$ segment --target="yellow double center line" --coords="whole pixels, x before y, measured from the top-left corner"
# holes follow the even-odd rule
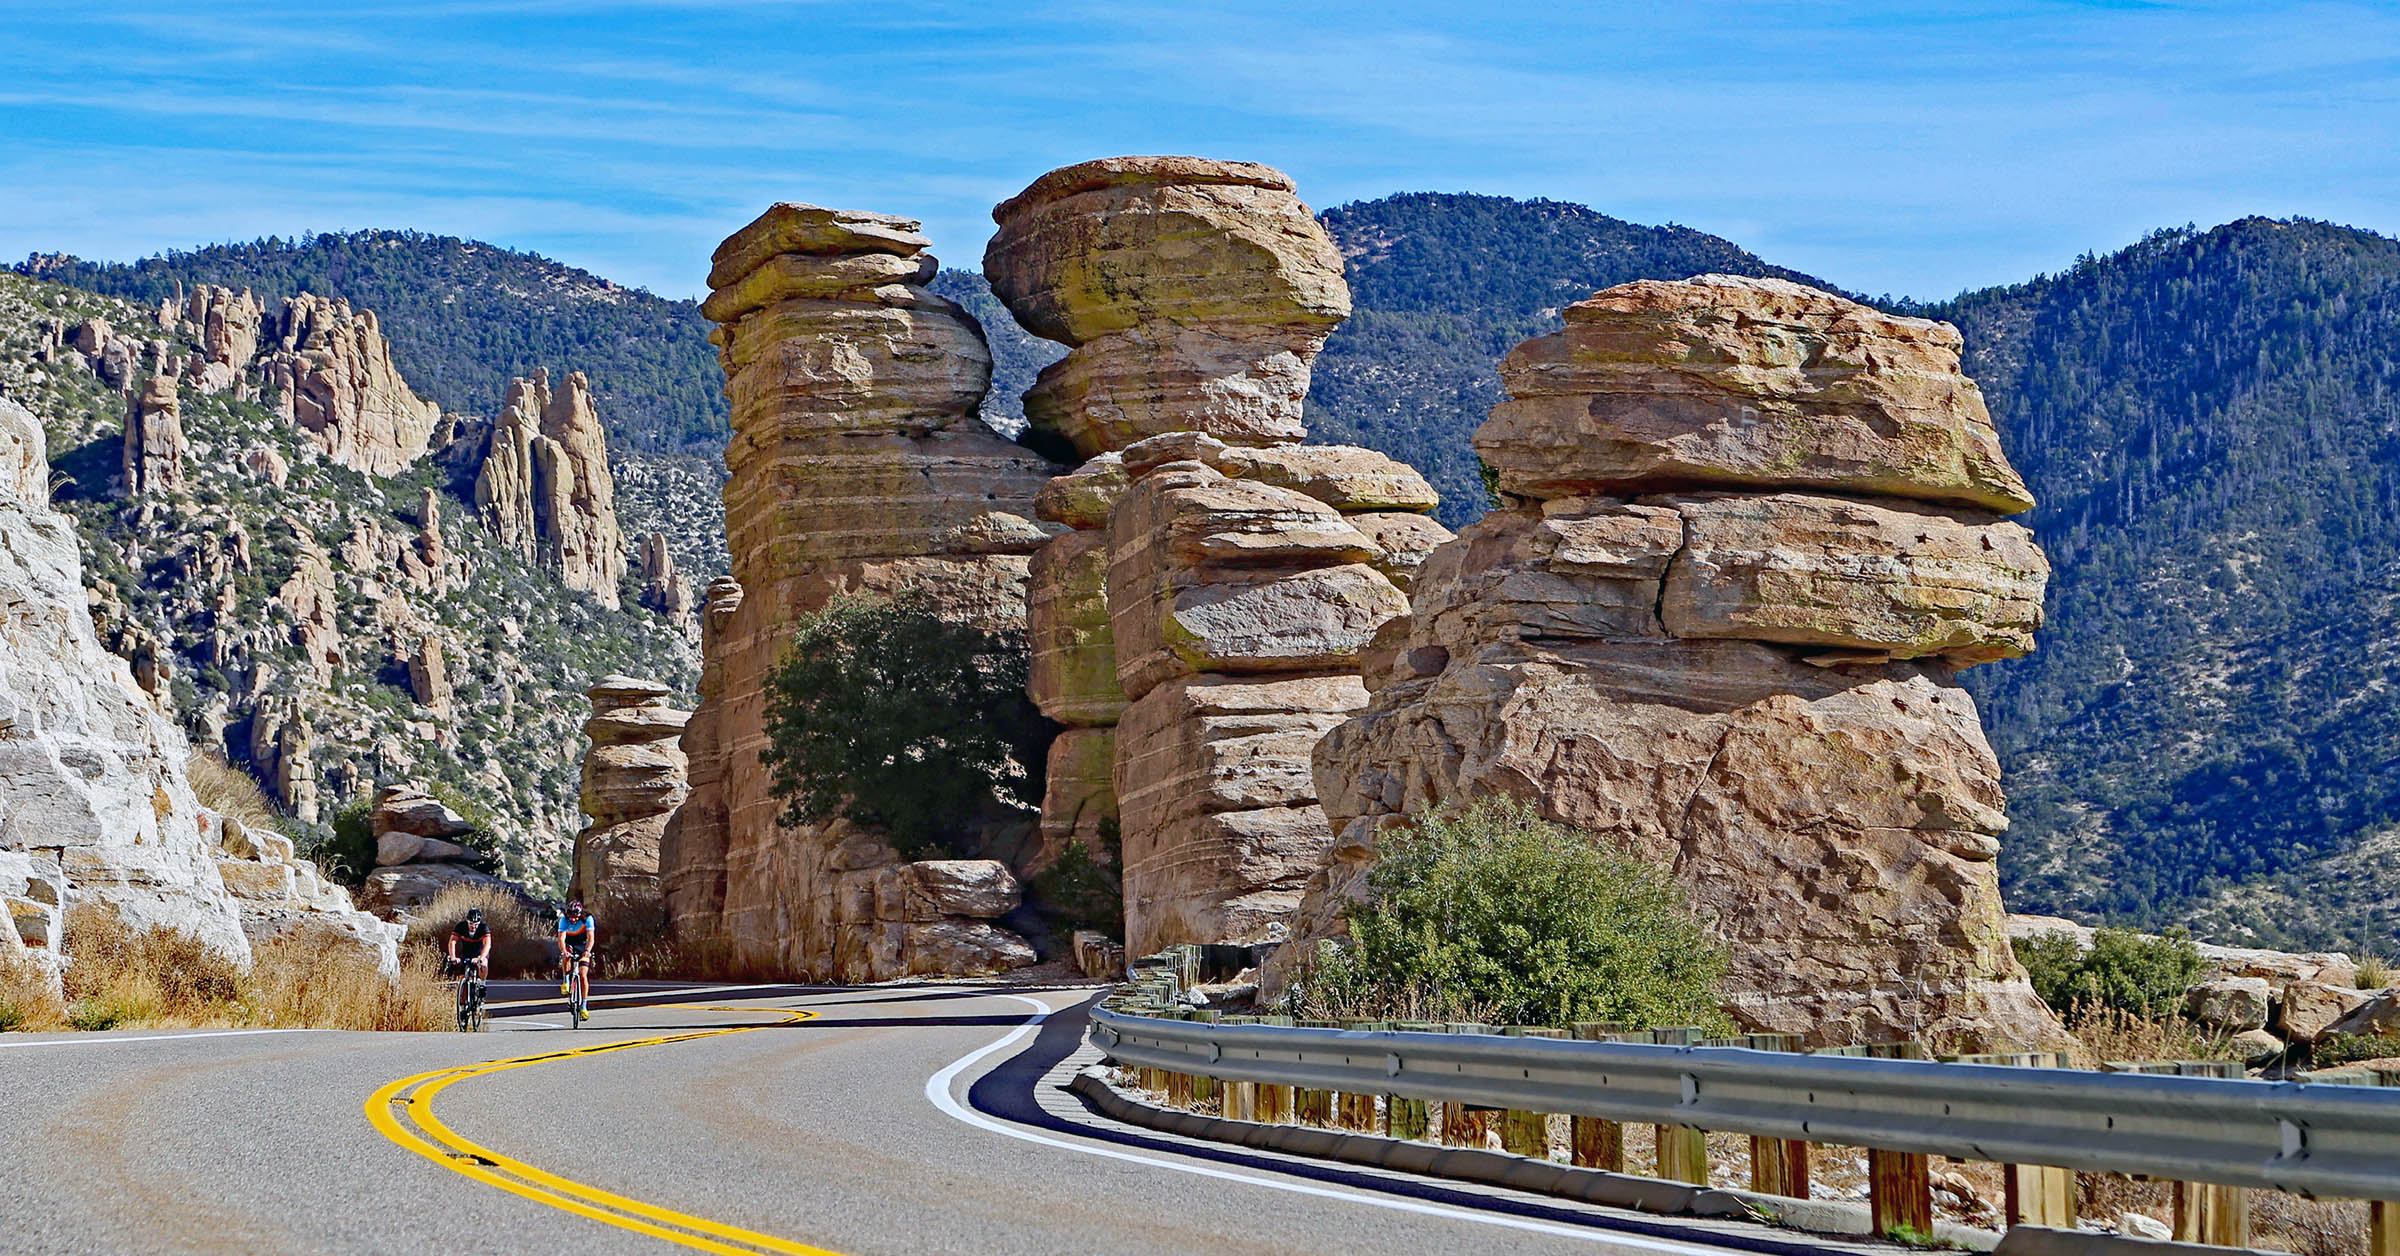
[[[798,1256],[839,1256],[830,1251],[653,1205],[567,1179],[483,1147],[448,1128],[434,1113],[431,1102],[441,1091],[461,1080],[530,1065],[753,1031],[769,1025],[742,1025],[530,1055],[426,1072],[394,1081],[375,1092],[364,1105],[368,1120],[391,1141],[470,1178],[565,1211],[696,1250],[752,1256],[762,1252]],[[682,1010],[781,1014],[789,1024],[815,1017],[814,1012],[785,1009],[707,1007]]]

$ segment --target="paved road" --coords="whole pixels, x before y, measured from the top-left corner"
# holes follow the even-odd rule
[[[1080,1041],[1087,990],[1005,990],[993,987],[686,987],[656,984],[599,986],[593,1022],[578,1032],[561,1027],[553,987],[496,985],[495,1000],[516,1000],[484,1035],[249,1031],[0,1037],[0,1251],[99,1253],[755,1252],[930,1253],[1604,1252],[1658,1256],[1705,1251],[1821,1252],[1871,1249],[1801,1241],[1763,1228],[1665,1220],[1181,1140],[1111,1123],[1086,1109],[1063,1083],[1089,1056]]]

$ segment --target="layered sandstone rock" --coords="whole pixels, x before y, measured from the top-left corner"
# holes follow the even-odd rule
[[[1198,430],[1238,444],[1292,443],[1303,438],[1302,407],[1313,357],[1351,308],[1339,253],[1281,172],[1261,165],[1184,157],[1124,157],[1087,162],[1051,172],[993,211],[999,228],[986,250],[983,273],[1028,331],[1072,346],[1067,357],[1045,369],[1024,402],[1030,423],[1065,435],[1085,458],[1158,434]]]
[[[663,533],[654,531],[644,535],[640,546],[638,571],[644,604],[678,622],[687,622],[694,608],[693,596],[689,585],[675,565]]]
[[[1629,283],[1572,308],[1566,329],[1518,348],[1506,369],[1512,392],[1476,438],[1514,500],[1433,553],[1416,575],[1413,616],[1390,624],[1368,652],[1366,709],[1319,743],[1314,776],[1339,839],[1333,863],[1313,881],[1298,926],[1305,939],[1338,935],[1340,904],[1361,891],[1379,832],[1408,816],[1490,792],[1518,796],[1550,818],[1603,835],[1674,871],[1731,949],[1730,1009],[1745,1026],[1833,1042],[1907,1037],[1990,1045],[2057,1041],[2060,1029],[2034,996],[2008,946],[1994,860],[2006,821],[1999,769],[1956,669],[2030,649],[2048,568],[2028,533],[1989,512],[2028,504],[1956,362],[1957,333],[1945,325],[1892,317],[1784,282],[1709,277],[1683,283]],[[1283,980],[1300,948],[1287,946],[1272,980]]]
[[[125,424],[121,463],[126,495],[136,497],[166,496],[181,491],[186,485],[184,457],[188,449],[180,421],[180,404],[175,376],[160,374],[152,376],[137,399],[129,405]]]
[[[990,354],[973,319],[923,286],[936,269],[913,220],[781,203],[727,240],[717,252],[708,303],[734,414],[725,495],[732,580],[711,587],[704,615],[701,702],[683,741],[691,760],[692,795],[663,838],[661,878],[678,935],[725,946],[741,969],[842,980],[998,971],[1033,959],[1023,940],[987,922],[1015,907],[1016,881],[1001,864],[967,860],[977,892],[927,892],[928,865],[903,863],[882,838],[839,821],[787,829],[757,752],[764,741],[766,682],[794,619],[844,594],[928,590],[945,615],[995,629],[1023,627],[1028,559],[1053,531],[1034,520],[1033,496],[1054,469],[1043,459],[987,430],[974,415],[989,382]]]
[[[377,867],[366,875],[360,896],[361,904],[381,918],[405,925],[444,891],[461,884],[515,896],[519,892],[508,882],[480,869],[486,854],[462,844],[477,833],[473,824],[419,786],[402,784],[378,789],[369,818],[377,849]]]
[[[424,455],[440,414],[437,404],[416,397],[399,373],[373,311],[353,311],[348,302],[303,293],[288,298],[264,332],[270,348],[260,361],[262,378],[284,416],[298,423],[334,462],[374,475],[393,475]]]
[[[225,287],[205,284],[194,287],[180,310],[170,306],[161,313],[177,316],[174,320],[200,346],[186,373],[194,389],[210,395],[241,389],[247,369],[257,354],[265,321],[265,309],[248,287],[237,292]]]
[[[1174,943],[1276,940],[1330,842],[1307,764],[1315,740],[1365,700],[1357,667],[1380,626],[1408,608],[1398,585],[1448,533],[1423,515],[1437,499],[1416,471],[1366,449],[1297,446],[1311,358],[1350,307],[1337,256],[1282,174],[1254,165],[1187,158],[1125,158],[1055,171],[994,212],[1000,227],[985,260],[996,291],[1030,330],[1072,346],[1025,398],[1031,422],[1066,437],[1090,461],[1046,486],[1036,504],[1041,517],[1076,529],[1036,555],[1031,596],[1032,694],[1048,716],[1071,727],[1053,744],[1042,828],[1046,858],[1079,841],[1093,848],[1110,820],[1121,834],[1128,945],[1138,955]]]
[[[592,744],[583,762],[581,808],[592,822],[576,836],[574,891],[620,934],[647,935],[657,932],[667,919],[659,881],[660,843],[667,824],[688,793],[687,758],[678,743],[690,716],[666,703],[671,691],[657,682],[610,675],[587,690],[595,712],[583,727]]]
[[[552,390],[547,370],[537,369],[531,378],[510,381],[500,417],[493,424],[473,492],[480,518],[501,543],[524,557],[555,568],[569,587],[583,590],[611,608],[619,605],[619,585],[625,573],[624,541],[614,507],[614,479],[608,464],[604,434],[583,372],[570,372],[562,387]]]
[[[12,927],[1,932],[56,964],[66,911],[80,904],[103,905],[135,928],[164,927],[182,931],[239,960],[297,923],[310,920],[351,938],[388,968],[396,962],[397,935],[364,918],[277,834],[247,835],[198,805],[185,772],[190,751],[181,732],[153,704],[124,662],[101,647],[88,609],[74,524],[48,506],[49,473],[42,427],[27,410],[0,398],[0,600],[9,605],[9,648],[0,654],[0,903]]]

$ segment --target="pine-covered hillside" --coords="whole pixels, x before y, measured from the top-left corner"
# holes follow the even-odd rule
[[[2162,925],[2188,921],[2213,936],[2390,947],[2400,895],[2383,859],[2358,857],[2400,819],[2400,333],[2400,241],[2326,223],[2251,218],[2208,231],[2174,230],[2030,283],[1972,293],[1917,312],[1954,321],[2010,451],[2042,502],[2029,517],[2057,566],[2040,650],[2033,658],[1969,672],[2009,774],[2015,819],[2004,858],[2014,905]]]

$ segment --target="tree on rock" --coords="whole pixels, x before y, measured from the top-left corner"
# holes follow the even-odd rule
[[[846,598],[801,619],[771,679],[764,762],[771,770],[785,825],[817,823],[837,817],[880,829],[906,859],[964,853],[965,839],[998,811],[1028,813],[1038,808],[1042,790],[1040,767],[1053,728],[1027,696],[1028,651],[1021,632],[993,632],[943,619],[930,595],[911,590],[884,601]]]

